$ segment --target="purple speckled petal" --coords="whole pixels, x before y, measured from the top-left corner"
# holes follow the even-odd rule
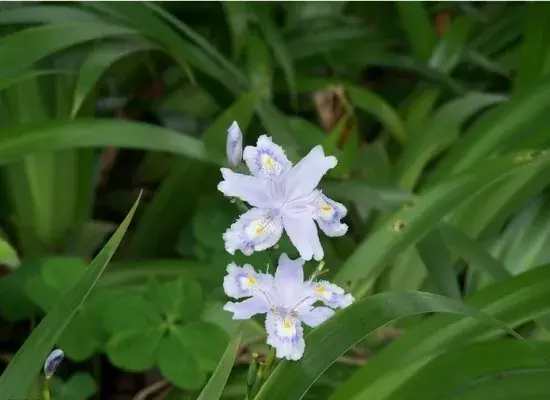
[[[218,190],[222,192],[225,196],[238,198],[248,203],[254,207],[264,207],[271,203],[271,198],[269,193],[266,188],[266,183],[257,177],[236,173],[226,168],[220,168],[224,179],[218,185]]]
[[[240,216],[223,235],[226,251],[233,255],[237,249],[246,255],[250,255],[255,251],[262,251],[275,245],[281,237],[283,230],[281,220],[281,216],[276,216],[269,212],[257,208],[253,208]]]
[[[277,358],[285,358],[291,360],[297,360],[302,357],[305,349],[305,342],[303,338],[303,329],[298,319],[286,314],[277,312],[269,311],[266,316],[267,344],[275,348]]]
[[[332,156],[325,156],[322,146],[317,146],[289,171],[285,175],[286,192],[287,200],[292,200],[309,195],[317,186],[322,178],[330,168],[334,168],[337,164],[337,159]]]
[[[258,283],[261,278],[251,265],[246,264],[242,267],[237,266],[235,263],[230,263],[227,268],[228,273],[224,278],[223,287],[227,296],[237,299],[244,297],[252,296],[251,291]]]
[[[353,303],[354,299],[351,294],[346,294],[344,290],[340,287],[327,281],[312,282],[314,292],[317,299],[321,301],[326,305],[332,308],[344,308],[348,306]]]
[[[248,146],[244,148],[243,158],[252,174],[257,177],[268,178],[274,178],[278,177],[290,169],[293,166],[286,156],[284,150],[273,142],[271,138],[265,135],[261,135],[258,139],[256,146]]]
[[[341,222],[341,219],[345,217],[347,213],[347,210],[345,206],[323,195],[320,191],[316,191],[318,194],[314,202],[315,209],[313,216],[319,227],[328,237],[337,237],[345,235],[348,229],[348,225]]]

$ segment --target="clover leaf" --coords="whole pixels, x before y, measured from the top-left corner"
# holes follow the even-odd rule
[[[80,307],[59,338],[57,344],[65,353],[68,357],[76,361],[80,361],[90,357],[100,347],[105,335],[102,325],[101,316],[105,307],[110,301],[113,294],[107,289],[101,289],[93,291],[84,304]],[[25,286],[29,298],[44,312],[48,312],[77,281],[84,271],[86,265],[81,259],[66,257],[55,257],[40,261],[41,273],[28,279]]]
[[[51,388],[51,395],[54,400],[85,400],[90,398],[97,392],[98,388],[96,383],[91,375],[87,373],[75,373],[66,381],[64,381],[55,375],[52,379]]]
[[[158,366],[165,377],[178,387],[184,389],[195,389],[203,385],[207,372],[213,371],[222,355],[229,340],[227,333],[217,325],[199,320],[203,310],[203,300],[200,286],[194,279],[186,277],[163,284],[153,280],[145,293],[125,292],[116,297],[104,313],[103,322],[106,329],[111,335],[108,341],[106,351],[111,362],[118,367],[133,371],[145,371],[154,365]]]

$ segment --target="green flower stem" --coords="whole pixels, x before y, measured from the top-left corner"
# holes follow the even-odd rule
[[[43,400],[51,400],[50,389],[50,379],[49,377],[45,377],[44,387],[43,392]]]

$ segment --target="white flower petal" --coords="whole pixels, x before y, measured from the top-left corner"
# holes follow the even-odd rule
[[[334,315],[335,312],[330,308],[326,307],[315,307],[299,314],[300,320],[307,325],[311,327],[315,327],[319,325],[325,321],[329,318]]]
[[[303,329],[298,319],[288,314],[270,311],[266,316],[267,344],[275,348],[277,358],[285,358],[291,360],[297,360],[302,357],[305,349],[305,342],[303,338]]]
[[[240,216],[223,235],[226,251],[233,255],[236,250],[241,250],[243,254],[250,255],[255,251],[262,251],[275,245],[281,237],[283,230],[280,216],[273,215],[273,213],[264,211],[257,208],[253,208]]]
[[[274,276],[276,285],[285,285],[291,282],[300,284],[303,283],[304,276],[303,271],[303,266],[305,262],[303,259],[299,258],[295,260],[291,260],[286,253],[282,253],[280,257],[278,262],[278,266]]]
[[[348,306],[353,303],[354,299],[351,294],[346,294],[344,290],[340,287],[327,281],[321,281],[312,283],[314,292],[317,299],[321,301],[326,305],[333,308],[344,308]]]
[[[287,200],[290,201],[310,194],[317,186],[322,178],[330,168],[334,168],[337,164],[337,159],[333,156],[325,156],[323,149],[320,145],[314,148],[284,176],[287,193]]]
[[[223,286],[225,293],[229,296],[238,299],[244,297],[252,296],[251,291],[259,284],[261,277],[250,264],[246,264],[242,267],[237,266],[235,263],[230,263],[227,268],[228,273],[224,278]]]
[[[251,173],[255,176],[264,178],[269,177],[273,178],[279,176],[290,169],[293,166],[286,156],[283,149],[274,143],[271,138],[265,135],[258,137],[257,146],[247,146],[244,150],[243,157]]]
[[[319,239],[317,229],[311,216],[307,214],[298,215],[291,215],[285,214],[283,217],[283,226],[291,241],[298,251],[302,259],[307,260],[311,260],[312,256],[316,260],[320,260],[324,257],[324,252]]]
[[[239,320],[249,319],[254,315],[268,312],[270,306],[262,298],[258,297],[252,297],[241,302],[229,302],[224,305],[223,309],[233,313],[233,320]]]
[[[345,217],[347,213],[346,207],[340,203],[328,198],[319,191],[317,191],[318,195],[314,201],[315,209],[313,216],[319,227],[328,237],[337,237],[345,235],[348,229],[347,224],[341,223],[341,219]]]
[[[218,190],[222,192],[225,196],[238,198],[248,203],[254,207],[263,207],[271,203],[271,199],[270,194],[266,187],[266,183],[257,177],[236,173],[226,168],[220,168],[224,180],[218,184]]]

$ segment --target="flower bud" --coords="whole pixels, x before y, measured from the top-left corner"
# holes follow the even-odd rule
[[[227,132],[226,154],[230,165],[235,166],[239,164],[242,160],[243,148],[243,136],[241,131],[236,121],[234,121],[229,128]]]
[[[44,364],[44,373],[47,379],[51,378],[54,374],[59,365],[62,361],[64,357],[64,352],[59,349],[54,349],[47,358]]]

